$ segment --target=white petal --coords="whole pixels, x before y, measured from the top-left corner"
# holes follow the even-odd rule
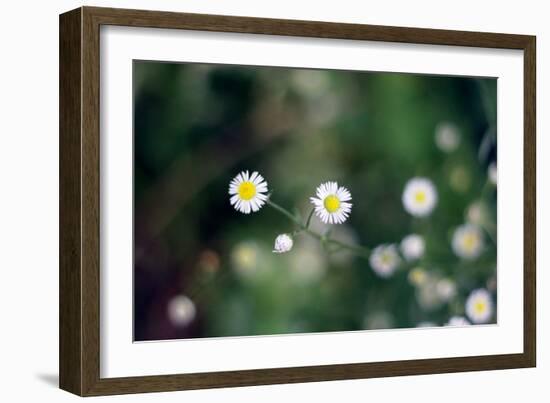
[[[267,192],[267,185],[266,183],[262,183],[256,186],[256,192],[260,192],[261,193]]]
[[[264,179],[259,173],[257,177],[253,182],[257,185],[258,185],[262,183],[263,181],[264,183]]]
[[[249,180],[254,183],[256,184],[255,181],[256,177],[258,176],[258,172],[256,171],[254,171],[250,177]]]

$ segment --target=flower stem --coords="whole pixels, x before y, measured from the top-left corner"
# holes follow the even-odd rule
[[[316,209],[312,209],[310,212],[306,221],[305,227],[308,228],[309,228],[309,227],[311,220],[312,217],[315,210]]]
[[[346,249],[353,252],[362,257],[367,258],[370,254],[370,249],[364,246],[348,244],[337,240],[328,238],[326,235],[323,235],[309,229],[309,226],[314,210],[311,211],[304,225],[295,215],[276,203],[268,199],[266,203],[289,219],[298,226],[299,230],[295,232],[295,234],[302,231],[324,243],[338,246],[341,249]]]
[[[303,225],[302,224],[296,217],[296,216],[281,206],[277,204],[269,199],[267,199],[266,203],[276,210],[283,214],[284,215],[296,224],[302,229],[303,229]]]

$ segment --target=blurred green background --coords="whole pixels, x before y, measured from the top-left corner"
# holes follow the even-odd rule
[[[133,68],[134,96],[134,227],[135,242],[134,309],[134,340],[145,340],[414,327],[420,324],[443,325],[453,316],[465,316],[465,301],[472,289],[485,288],[496,296],[496,185],[491,186],[486,170],[496,159],[496,79],[202,64],[181,64],[135,61]],[[391,278],[380,278],[371,268],[368,259],[346,252],[330,255],[314,240],[302,234],[296,237],[293,250],[281,256],[271,253],[276,235],[294,230],[292,224],[267,205],[255,214],[242,215],[229,204],[228,182],[242,170],[259,171],[267,180],[274,201],[305,216],[310,210],[309,198],[320,183],[331,179],[350,189],[354,207],[346,224],[334,226],[333,238],[374,248],[381,243],[398,243],[411,232],[423,235],[427,247],[424,256],[416,262],[403,262]],[[415,176],[425,176],[435,183],[440,200],[428,218],[414,218],[403,209],[401,198],[406,181]],[[462,260],[454,254],[450,244],[455,227],[472,220],[483,229],[485,249],[475,260]],[[438,284],[441,279],[451,282],[456,292],[442,296]],[[323,225],[314,216],[312,227],[323,232]]]

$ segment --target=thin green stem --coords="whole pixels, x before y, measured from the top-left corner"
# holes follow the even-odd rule
[[[283,214],[284,215],[292,221],[302,229],[303,229],[303,225],[302,224],[297,218],[297,217],[287,210],[269,199],[267,199],[266,203],[276,210]]]
[[[303,231],[314,238],[322,242],[338,246],[342,249],[347,249],[363,257],[368,257],[370,253],[370,250],[364,246],[348,244],[334,239],[330,239],[323,235],[309,229],[309,226],[314,210],[311,211],[306,221],[305,225],[294,215],[283,207],[268,199],[266,203],[289,219],[300,228],[295,234]]]
[[[312,208],[307,218],[305,226],[306,228],[310,228],[309,227],[311,220],[312,217],[315,210],[316,209]]]

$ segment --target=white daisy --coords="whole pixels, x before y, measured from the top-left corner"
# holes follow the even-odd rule
[[[284,253],[288,252],[292,249],[293,245],[293,241],[292,237],[287,234],[281,234],[276,237],[274,246],[273,253]]]
[[[405,210],[412,215],[420,217],[426,216],[430,214],[436,205],[438,197],[436,189],[431,180],[421,177],[414,177],[407,182],[402,196],[402,200]]]
[[[400,247],[402,253],[406,260],[411,261],[416,260],[422,257],[424,253],[425,249],[425,243],[423,237],[417,234],[410,234],[404,238],[401,242]]]
[[[488,170],[487,172],[489,180],[492,184],[496,186],[497,185],[498,177],[497,166],[495,162],[493,162],[488,166]]]
[[[468,318],[473,322],[477,324],[483,323],[487,323],[491,319],[493,312],[493,304],[490,293],[485,289],[476,289],[470,293],[467,299],[465,308]]]
[[[448,153],[456,150],[460,143],[460,136],[459,129],[453,123],[447,122],[443,122],[438,124],[435,131],[435,142],[439,149],[443,151]]]
[[[190,324],[194,319],[196,315],[196,309],[195,305],[191,299],[184,295],[177,295],[170,300],[168,304],[167,309],[168,316],[171,322],[176,326],[180,327],[184,327]]]
[[[264,179],[258,172],[253,172],[250,176],[248,171],[243,171],[236,176],[230,183],[229,188],[229,194],[231,195],[230,202],[235,208],[237,210],[248,215],[251,212],[257,212],[265,203],[268,197],[266,194],[268,192],[267,183]]]
[[[468,260],[477,258],[482,252],[484,244],[482,232],[478,226],[471,224],[465,224],[458,227],[453,234],[452,243],[452,248],[455,254],[460,257]]]
[[[400,259],[397,251],[397,247],[392,244],[387,245],[381,245],[375,248],[370,255],[369,262],[371,266],[375,273],[384,278],[390,277],[394,272],[397,268],[400,262]]]
[[[461,316],[454,316],[449,319],[449,321],[444,325],[447,326],[452,326],[456,327],[461,326],[468,326],[472,324],[465,318]]]
[[[326,224],[340,224],[346,221],[351,211],[352,204],[348,202],[352,199],[350,192],[344,187],[339,187],[337,182],[327,182],[322,184],[317,188],[316,193],[317,197],[310,197],[311,202],[315,207],[315,214]]]

